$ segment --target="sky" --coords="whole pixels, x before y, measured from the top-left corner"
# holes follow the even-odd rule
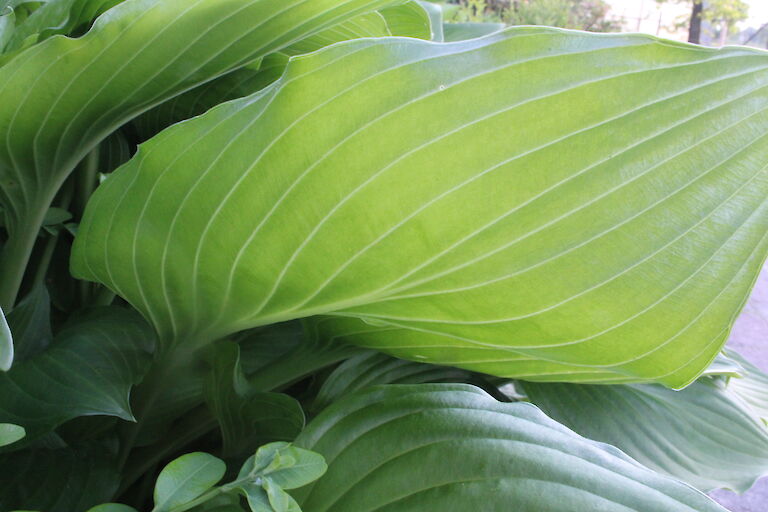
[[[687,40],[687,30],[680,28],[674,28],[676,22],[690,14],[690,4],[683,2],[667,2],[660,7],[655,0],[606,0],[611,6],[611,14],[623,19],[625,24],[625,30],[649,33],[673,39]],[[749,14],[749,19],[739,24],[741,30],[751,26],[757,28],[768,22],[768,0],[744,0],[750,5]]]
[[[746,21],[746,26],[759,26],[767,22],[768,22],[768,0],[745,0],[750,6],[750,19]]]

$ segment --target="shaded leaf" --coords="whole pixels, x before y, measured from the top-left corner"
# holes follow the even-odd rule
[[[640,510],[644,512],[723,511],[721,507],[687,485],[648,470],[613,447],[585,439],[553,421],[529,403],[499,403],[475,387],[460,384],[385,385],[355,394],[332,405],[311,422],[295,443],[324,455],[328,463],[328,472],[317,482],[292,493],[304,510],[315,512],[424,511],[508,510],[511,503],[518,509],[554,512]]]
[[[745,369],[745,371],[741,378],[735,377],[729,380],[727,386],[728,390],[743,399],[758,417],[762,418],[764,422],[768,423],[768,375],[751,363],[741,355],[730,349],[726,351],[727,356],[733,359]]]
[[[45,512],[74,512],[86,510],[91,507],[109,500],[117,489],[120,477],[113,456],[100,446],[91,446],[86,448],[49,450],[43,449],[22,451],[0,456],[0,473],[4,474],[0,482],[0,510],[24,509]]]
[[[105,503],[92,508],[86,512],[138,512],[134,508],[129,506],[117,503]]]
[[[470,376],[469,372],[455,368],[414,362],[395,358],[376,352],[366,351],[343,362],[330,374],[321,387],[312,405],[312,410],[319,411],[346,395],[373,385],[388,384],[412,384],[449,381],[455,382],[465,380]]]
[[[8,316],[8,323],[14,336],[15,357],[17,362],[21,362],[35,355],[45,349],[50,343],[53,337],[50,318],[50,297],[44,285],[38,284],[17,304]]]
[[[726,390],[724,383],[703,378],[681,391],[675,391],[656,385],[597,386],[584,385],[520,383],[531,401],[551,417],[586,437],[614,445],[646,466],[684,481],[704,491],[725,487],[742,492],[748,489],[758,477],[768,473],[768,431],[746,407]]]
[[[268,442],[279,440],[293,440],[304,426],[304,415],[300,404],[293,398],[285,394],[260,392],[253,389],[247,381],[240,366],[239,355],[239,347],[233,343],[223,343],[215,346],[211,373],[206,384],[206,403],[218,422],[222,433],[224,455],[229,457],[251,453],[259,446]]]
[[[15,366],[8,372],[0,375],[0,421],[21,425],[26,429],[28,438],[33,439],[51,430],[65,421],[79,416],[96,415],[116,416],[125,420],[133,420],[129,404],[129,394],[132,386],[140,381],[149,363],[154,336],[150,328],[135,312],[117,307],[93,309],[65,326],[58,335],[55,343],[45,351]]]
[[[43,40],[55,34],[66,34],[81,25],[89,22],[110,8],[124,0],[48,0],[25,19],[23,23],[17,25],[3,51],[10,52],[20,49]]]

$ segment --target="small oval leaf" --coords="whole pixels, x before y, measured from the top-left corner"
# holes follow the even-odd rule
[[[169,463],[161,472],[156,483],[154,494],[155,507],[152,512],[162,512],[187,503],[201,495],[219,482],[226,472],[226,466],[223,461],[209,454],[202,452],[193,452],[182,456]]]

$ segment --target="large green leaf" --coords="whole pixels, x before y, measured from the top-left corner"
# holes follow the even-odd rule
[[[283,72],[289,57],[282,53],[276,53],[265,57],[259,61],[245,66],[175,97],[165,102],[136,118],[133,123],[141,140],[147,140],[172,124],[201,114],[220,103],[243,97],[258,91],[278,79]]]
[[[505,28],[505,24],[501,23],[445,23],[443,26],[444,38],[446,42],[459,41],[481,37],[494,33]]]
[[[765,257],[768,195],[768,53],[748,48],[708,49],[637,35],[601,35],[523,26],[461,43],[438,44],[403,38],[350,41],[292,60],[282,78],[256,95],[221,106],[158,135],[98,190],[85,215],[73,252],[73,271],[78,277],[103,282],[145,313],[166,339],[194,346],[242,329],[325,312],[442,335],[495,352],[566,365],[626,379],[655,380],[679,388],[691,382],[716,357]],[[500,377],[536,373],[514,364],[494,369]],[[417,343],[395,355],[423,355]],[[425,361],[447,363],[439,350]],[[451,364],[464,367],[461,354],[451,353]]]
[[[93,445],[75,449],[66,448],[54,450],[44,449],[28,450],[0,456],[0,472],[3,476],[0,480],[0,510],[6,511],[19,510],[35,510],[43,512],[81,512],[97,504],[109,500],[117,489],[120,476],[113,456],[102,447]]]
[[[85,36],[76,39],[53,37],[24,51],[4,66],[0,75],[0,139],[6,142],[0,146],[0,206],[5,212],[10,238],[0,257],[0,306],[12,307],[24,266],[45,212],[63,182],[81,159],[102,139],[131,118],[176,95],[359,14],[401,3],[405,0],[204,0],[126,0],[102,15]]]
[[[743,403],[727,390],[724,381],[703,378],[680,392],[655,385],[596,386],[590,385],[521,383],[529,398],[549,416],[588,438],[614,445],[649,468],[671,475],[705,491],[726,487],[741,492],[747,490],[757,478],[768,473],[768,429]]]
[[[613,447],[585,439],[558,424],[527,403],[499,403],[478,389],[467,385],[430,384],[409,386],[385,386],[356,394],[333,405],[311,422],[295,444],[323,454],[329,467],[326,474],[314,484],[293,493],[306,512],[427,511],[464,512],[468,510],[501,511],[510,510],[560,512],[584,511],[703,512],[724,510],[687,485],[648,470]]]
[[[0,44],[0,50],[11,52],[32,44],[55,34],[66,34],[79,26],[92,20],[100,14],[124,0],[49,0],[33,12],[21,23],[17,25],[5,47]]]
[[[411,0],[403,5],[383,9],[381,13],[385,20],[391,35],[411,37],[429,40],[432,39],[433,33],[432,21],[425,7],[415,0]]]
[[[113,307],[92,310],[64,327],[50,348],[26,361],[16,365],[8,372],[0,375],[0,422],[14,423],[26,428],[28,440],[43,434],[68,420],[79,416],[98,415],[111,415],[127,420],[133,420],[129,404],[129,394],[132,386],[139,381],[148,367],[154,335],[148,325],[134,312],[123,308]]]

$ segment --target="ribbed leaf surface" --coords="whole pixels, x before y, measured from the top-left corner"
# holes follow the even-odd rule
[[[25,427],[28,440],[48,432],[65,421],[79,416],[94,415],[111,415],[127,420],[133,420],[128,398],[132,386],[140,381],[150,362],[154,336],[149,326],[133,311],[115,307],[95,309],[67,325],[57,336],[50,348],[13,367],[8,373],[0,373],[0,422],[13,423]]]
[[[74,248],[73,269],[77,276],[106,283],[150,317],[165,338],[199,343],[253,326],[322,313],[334,313],[450,337],[484,348],[636,380],[655,380],[678,388],[691,382],[717,355],[766,255],[768,219],[768,53],[744,48],[713,50],[633,35],[608,36],[539,28],[518,28],[460,43],[438,44],[409,39],[353,40],[292,61],[281,79],[260,93],[223,106],[159,135],[102,187],[92,201]],[[507,376],[535,373],[517,367],[495,372]],[[427,361],[446,363],[439,351]],[[462,366],[461,355],[450,362]]]
[[[696,512],[723,511],[719,506],[691,487],[648,470],[613,447],[582,438],[550,419],[528,403],[499,403],[475,387],[463,385],[385,386],[356,394],[333,405],[312,421],[296,441],[297,445],[323,454],[329,467],[326,474],[317,482],[294,492],[304,512],[419,512],[430,511],[463,512],[469,510],[559,512],[588,511]]]
[[[86,35],[76,39],[53,37],[22,52],[3,67],[0,76],[0,141],[0,203],[11,238],[0,255],[0,265],[7,269],[0,277],[0,305],[11,308],[18,281],[44,214],[58,189],[74,167],[92,147],[122,124],[151,107],[191,88],[355,16],[383,7],[400,4],[405,0],[169,0],[126,0],[102,15]]]
[[[748,489],[758,477],[768,473],[768,429],[742,402],[726,389],[724,382],[704,378],[681,391],[674,391],[655,385],[596,386],[590,385],[523,383],[523,388],[531,400],[549,416],[586,437],[614,445],[649,468],[671,475],[705,491],[721,488],[729,488],[742,492]]]

